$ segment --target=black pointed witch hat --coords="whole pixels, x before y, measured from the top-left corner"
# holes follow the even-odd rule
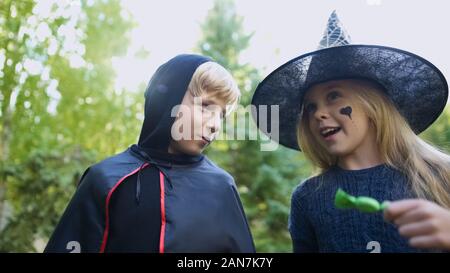
[[[374,81],[382,86],[399,111],[407,121],[416,134],[422,132],[434,122],[442,112],[447,102],[448,94],[448,86],[445,78],[438,68],[423,58],[407,51],[389,47],[374,45],[351,45],[350,38],[343,27],[334,11],[330,17],[318,50],[313,52],[302,55],[289,61],[268,75],[257,87],[252,99],[252,105],[256,106],[253,117],[259,127],[260,113],[259,106],[266,105],[279,105],[279,121],[272,124],[272,126],[278,126],[279,136],[272,135],[271,123],[267,123],[267,128],[258,128],[264,133],[284,146],[294,149],[299,150],[296,133],[305,92],[313,85],[333,80],[348,79],[363,79]]]

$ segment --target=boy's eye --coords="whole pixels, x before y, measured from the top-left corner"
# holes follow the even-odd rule
[[[218,114],[221,119],[224,119],[226,114],[226,110],[219,109],[216,107],[214,105],[205,103],[206,104],[202,104],[202,112],[209,114]]]
[[[209,104],[202,104],[202,111],[205,111],[209,109],[208,106],[209,108]]]

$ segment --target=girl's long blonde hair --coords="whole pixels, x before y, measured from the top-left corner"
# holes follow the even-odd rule
[[[420,198],[424,198],[433,201],[446,208],[450,208],[450,156],[429,144],[416,135],[388,97],[384,93],[382,87],[369,81],[356,79],[352,80],[359,88],[355,92],[356,97],[375,129],[377,142],[383,162],[406,175],[415,194]],[[311,133],[308,119],[303,110],[297,131],[299,145],[307,158],[322,172],[336,164],[338,158],[329,154],[316,140]]]

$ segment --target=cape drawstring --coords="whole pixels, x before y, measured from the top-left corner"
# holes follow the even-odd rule
[[[144,166],[146,166],[146,162],[144,162],[140,167],[137,174],[137,178],[136,191],[136,196],[135,196],[137,204],[139,204],[140,200],[140,193],[141,189],[139,188],[141,188],[140,181],[140,174]]]
[[[145,159],[145,161],[140,167],[137,174],[136,193],[136,194],[135,198],[138,205],[140,202],[141,187],[140,174],[144,167],[148,165],[156,167],[158,169],[159,173],[162,173],[168,182],[170,187],[171,188],[172,188],[172,184],[169,177],[161,167],[171,168],[173,166],[169,163],[160,163],[156,162],[152,159],[143,151],[138,151],[141,156]]]

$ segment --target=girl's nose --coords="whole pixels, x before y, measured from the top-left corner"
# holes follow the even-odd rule
[[[323,108],[319,108],[319,110],[318,108],[314,114],[314,117],[318,120],[323,120],[329,118],[329,114],[327,110]]]

